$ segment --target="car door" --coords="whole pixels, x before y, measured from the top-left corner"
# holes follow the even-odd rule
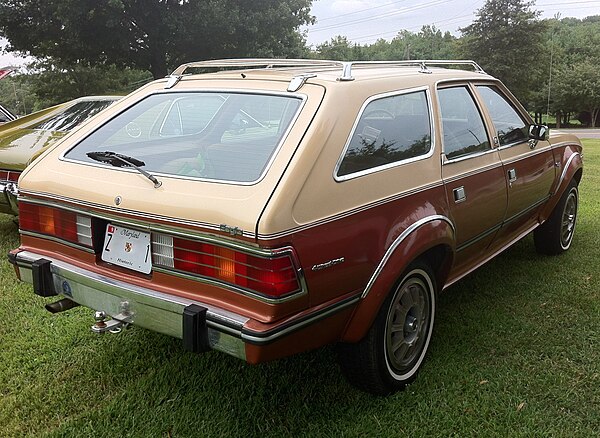
[[[474,97],[474,89],[468,84],[438,86],[437,93],[442,132],[443,154],[442,178],[444,182],[450,213],[455,224],[457,245],[452,280],[471,270],[479,262],[501,226],[505,214],[507,199],[507,192],[503,169],[499,154],[490,141],[490,133],[486,128],[483,117]]]
[[[477,84],[475,87],[490,118],[493,124],[494,136],[503,165],[504,173],[508,189],[508,203],[502,231],[499,235],[499,243],[527,231],[537,223],[538,213],[541,207],[549,198],[556,172],[552,150],[549,141],[529,141],[528,133],[530,122],[516,102],[496,84]]]

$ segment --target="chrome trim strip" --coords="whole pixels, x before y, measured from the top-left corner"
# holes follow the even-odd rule
[[[548,195],[543,198],[528,207],[523,210],[504,220],[502,225],[505,226],[504,225],[509,223],[528,213],[546,202],[551,198],[551,195]]]
[[[456,248],[456,252],[459,252],[463,250],[488,236],[493,233],[499,230],[509,223],[530,212],[546,202],[551,196],[549,195],[547,196],[528,207],[516,214],[504,220],[499,224],[492,227],[463,243]]]
[[[471,238],[460,245],[456,247],[456,252],[459,252],[476,243],[501,229],[503,225],[502,222],[498,224]]]
[[[446,165],[464,161],[466,160],[475,158],[497,152],[497,148],[493,148],[486,151],[482,151],[475,153],[466,155],[456,158],[452,159],[448,159],[445,153],[443,153],[443,159],[444,157],[442,164],[444,166]]]
[[[305,230],[351,216],[358,213],[413,195],[417,194],[421,192],[443,186],[444,185],[442,181],[437,181],[437,182],[421,186],[414,189],[408,190],[366,205],[362,206],[328,217],[306,224],[286,230],[277,233],[265,234],[258,234],[257,237],[262,240],[270,240],[287,236],[294,233]]]
[[[505,165],[509,165],[522,160],[528,159],[536,155],[544,153],[551,152],[552,148],[553,147],[549,146],[548,147],[537,149],[532,150],[528,149],[531,153],[524,154],[517,157],[512,158],[508,160],[503,160],[503,164]]]
[[[263,95],[283,97],[290,99],[299,99],[301,102],[293,118],[291,118],[285,131],[281,137],[279,142],[273,151],[260,176],[255,181],[245,182],[192,177],[161,173],[152,171],[152,175],[168,178],[241,186],[251,186],[260,183],[265,177],[283,146],[287,139],[297,120],[304,109],[308,96],[304,94],[284,92],[275,92],[259,90],[245,89],[226,89],[195,88],[186,90],[174,89],[160,89],[145,95],[109,118],[98,123],[96,127],[84,136],[79,138],[74,145],[63,151],[59,157],[61,161],[123,172],[134,173],[138,173],[134,169],[121,167],[118,168],[103,164],[77,160],[66,157],[68,153],[79,145],[84,140],[108,123],[145,99],[153,95],[197,93],[203,92],[212,93],[242,94]]]
[[[125,219],[117,216],[104,215],[100,213],[78,209],[78,208],[50,202],[45,202],[35,199],[21,199],[21,202],[43,205],[47,205],[109,221],[115,224],[138,229],[147,232],[164,233],[179,237],[226,247],[261,257],[269,258],[284,254],[290,256],[300,285],[300,290],[282,298],[270,298],[224,283],[186,274],[153,264],[152,270],[159,272],[166,273],[208,284],[216,285],[268,303],[279,303],[302,297],[308,293],[308,287],[304,273],[299,261],[292,247],[288,246],[271,250],[216,236],[190,231],[186,231],[174,228]],[[43,234],[20,230],[22,234],[48,239],[94,254],[94,249],[83,247]]]
[[[360,298],[359,294],[354,295],[290,322],[263,332],[259,332],[244,328],[249,318],[212,305],[132,285],[122,281],[109,278],[52,258],[39,255],[29,251],[22,251],[16,254],[16,267],[31,270],[31,264],[41,258],[48,259],[51,263],[50,268],[55,281],[55,287],[58,280],[65,279],[80,285],[115,297],[129,299],[133,302],[152,307],[179,315],[183,313],[183,308],[193,304],[207,308],[207,326],[220,332],[228,334],[249,343],[260,345],[267,344],[296,331],[328,317],[358,302]],[[222,350],[218,345],[214,348],[231,353],[230,351]]]
[[[472,171],[468,171],[464,173],[459,174],[443,180],[447,184],[469,177],[492,170],[502,167],[502,164],[499,160],[498,162],[482,167]]]
[[[385,265],[396,249],[411,233],[424,224],[435,221],[444,221],[448,223],[452,229],[453,233],[457,233],[455,227],[451,220],[445,216],[441,215],[433,215],[421,219],[408,227],[398,236],[386,251],[380,262],[368,282],[361,296],[362,300],[367,296],[376,280],[382,271]]]
[[[231,284],[222,282],[206,277],[197,276],[180,271],[163,267],[158,265],[153,265],[151,269],[155,272],[158,272],[194,281],[201,283],[219,287],[264,302],[271,304],[276,304],[286,302],[298,298],[307,294],[306,282],[302,274],[302,281],[299,281],[301,289],[289,295],[279,298],[269,298],[245,289],[236,286]],[[296,269],[296,273],[301,270]]]
[[[569,158],[566,163],[564,167],[557,185],[556,184],[556,189],[554,193],[558,193],[557,192],[565,178],[568,170],[572,161],[574,160],[576,156],[580,156],[581,158],[581,154],[578,152],[574,152]]]
[[[166,294],[149,289],[140,287],[101,275],[49,257],[38,255],[29,251],[22,251],[16,254],[16,260],[17,266],[30,269],[33,262],[41,258],[51,260],[51,273],[75,281],[82,285],[96,289],[103,288],[103,292],[113,295],[113,293],[126,298],[130,296],[135,297],[136,300],[161,309],[173,311],[179,306],[185,307],[192,304],[197,304],[208,309],[207,318],[211,320],[213,326],[217,328],[241,330],[242,326],[250,319],[248,318],[220,308],[204,303],[172,295]]]
[[[326,318],[360,301],[360,295],[357,294],[334,304],[328,307],[319,310],[289,324],[285,324],[272,330],[261,332],[257,332],[243,328],[241,335],[242,340],[254,344],[263,345],[274,341],[293,332],[308,326],[318,321]]]
[[[159,220],[179,225],[185,225],[195,227],[204,228],[216,231],[220,231],[221,225],[195,221],[186,220],[146,213],[134,210],[123,209],[90,202],[47,193],[23,190],[21,190],[20,202],[27,202],[45,205],[50,205],[65,209],[74,212],[92,215],[108,220],[115,220],[139,227],[147,229],[147,223],[130,219],[123,219],[122,217],[96,211],[98,210],[112,212],[120,214],[132,215],[151,220]],[[68,202],[90,208],[95,210],[87,210],[65,205],[59,202]],[[243,237],[255,238],[254,232],[243,231]],[[46,198],[46,200],[40,200],[33,198],[27,198],[26,195]],[[169,226],[164,226],[164,230],[170,230]]]
[[[22,235],[39,238],[52,241],[58,243],[63,244],[67,246],[81,250],[91,254],[95,254],[93,249],[76,243],[67,241],[57,237],[41,233],[23,230],[19,229],[19,233]]]
[[[430,91],[428,86],[425,86],[384,93],[372,96],[365,101],[361,107],[339,158],[333,171],[333,177],[336,182],[343,182],[377,172],[429,158],[433,155],[436,146],[435,125],[435,121],[433,115],[432,101]],[[338,176],[338,171],[345,156],[360,120],[367,106],[373,101],[391,97],[420,92],[425,91],[430,123],[430,149],[426,154],[407,159],[394,162],[341,176]]]
[[[443,285],[442,290],[446,289],[469,274],[473,272],[486,263],[513,245],[539,226],[539,223],[535,223],[530,227],[520,234],[514,239],[490,255],[467,271],[452,279]]]

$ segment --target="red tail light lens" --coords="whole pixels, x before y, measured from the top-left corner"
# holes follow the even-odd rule
[[[20,171],[12,171],[0,170],[0,181],[5,181],[12,182],[16,183],[18,180],[21,173]]]
[[[22,231],[28,231],[55,237],[60,239],[92,248],[91,218],[70,211],[24,202],[19,202],[19,226]]]
[[[287,252],[280,254],[275,253],[265,256],[252,254],[212,244],[158,234],[153,234],[153,248],[154,264],[229,284],[270,298],[280,298],[300,291],[301,287],[291,253]]]

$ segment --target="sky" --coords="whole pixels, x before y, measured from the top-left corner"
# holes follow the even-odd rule
[[[468,26],[474,19],[477,12],[484,4],[486,0],[314,0],[312,11],[317,20],[314,25],[304,28],[308,33],[307,42],[314,47],[338,35],[346,36],[351,42],[363,45],[372,43],[380,38],[391,40],[401,29],[417,32],[425,25],[434,25],[442,31],[448,31],[457,36],[461,35],[458,28]],[[600,15],[600,1],[592,0],[537,0],[534,9],[542,12],[541,18],[550,18],[559,12],[562,18],[568,17],[582,18],[591,15]]]
[[[338,35],[346,36],[351,42],[363,45],[372,43],[381,38],[390,40],[402,29],[417,33],[423,25],[434,25],[442,31],[448,31],[457,36],[461,35],[458,28],[468,26],[473,20],[478,9],[482,7],[486,0],[313,0],[312,13],[316,18],[316,24],[303,28],[307,33],[307,43],[314,47]],[[541,18],[550,18],[559,12],[562,18],[567,17],[581,18],[591,15],[600,15],[600,0],[537,0],[534,9],[542,12]],[[9,65],[22,65],[27,61],[10,54],[0,53],[0,68]],[[0,48],[6,44],[5,40],[0,39]]]

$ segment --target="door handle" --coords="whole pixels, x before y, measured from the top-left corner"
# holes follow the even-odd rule
[[[466,198],[466,192],[464,186],[459,186],[461,187],[455,188],[453,190],[453,194],[455,203],[465,202]]]
[[[517,174],[515,169],[510,169],[508,172],[508,177],[509,187],[512,187],[512,183],[516,181],[517,179]]]

